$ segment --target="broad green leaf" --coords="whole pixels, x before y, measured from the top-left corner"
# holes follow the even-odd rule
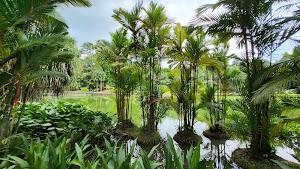
[[[29,166],[28,162],[16,156],[7,155],[9,156],[8,157],[12,159],[22,168],[29,168]]]
[[[293,169],[291,168],[285,164],[277,160],[271,159],[271,161],[275,163],[280,167],[283,169]]]

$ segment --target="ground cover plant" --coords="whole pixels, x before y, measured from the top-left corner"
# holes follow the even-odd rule
[[[19,129],[18,131],[22,133],[28,133],[31,137],[36,138],[44,138],[49,134],[54,136],[67,135],[73,135],[74,139],[76,138],[81,139],[88,134],[95,139],[98,137],[99,139],[109,133],[112,127],[112,119],[105,113],[99,111],[97,112],[89,110],[84,106],[80,104],[64,102],[28,102],[25,107],[22,117],[20,117]],[[21,111],[18,108],[17,111]]]
[[[75,149],[70,146],[70,140],[64,137],[60,137],[52,141],[48,138],[42,141],[40,139],[28,141],[26,137],[22,137],[22,143],[25,145],[15,154],[10,154],[5,158],[1,158],[2,162],[0,165],[1,168],[19,168],[24,169],[28,168],[33,169],[54,169],[59,168],[64,169],[72,167],[78,167],[82,169],[96,169],[100,168],[109,169],[114,169],[118,168],[127,169],[138,169],[142,168],[149,169],[154,169],[159,167],[163,167],[167,169],[184,169],[184,157],[182,157],[182,150],[179,148],[176,149],[170,136],[168,136],[167,142],[164,146],[165,157],[166,155],[165,161],[155,161],[151,160],[151,157],[158,146],[154,146],[148,154],[140,148],[137,153],[137,149],[136,139],[132,144],[128,153],[125,149],[124,144],[119,145],[116,142],[113,146],[106,138],[104,144],[105,150],[101,149],[88,144],[89,137],[88,135],[79,143],[75,143]],[[212,163],[209,163],[204,160],[200,160],[200,141],[196,147],[197,148],[190,148],[186,157],[188,169],[196,169],[203,168],[212,169]]]

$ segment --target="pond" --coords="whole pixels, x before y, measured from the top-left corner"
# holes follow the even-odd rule
[[[230,168],[239,168],[238,166],[230,161],[232,152],[238,148],[244,148],[249,147],[249,143],[236,140],[228,140],[224,141],[216,140],[211,140],[205,137],[202,133],[210,127],[204,122],[196,121],[194,128],[197,134],[201,136],[203,141],[201,145],[201,158],[204,158],[208,160],[213,160],[215,168],[221,169]],[[95,111],[99,111],[108,112],[110,116],[116,117],[116,107],[115,100],[113,96],[66,96],[58,98],[54,100],[61,100],[73,103],[80,103],[86,106],[90,109]],[[168,134],[172,137],[176,134],[178,126],[178,120],[174,111],[169,111],[165,117],[159,122],[158,126],[158,130],[162,138],[166,140]],[[299,163],[298,160],[293,157],[297,150],[297,155],[300,150],[295,144],[288,143],[276,142],[275,145],[277,155],[287,160],[297,163]],[[141,125],[142,121],[141,112],[138,101],[134,99],[132,105],[131,115],[133,122],[137,125]],[[162,149],[160,146],[155,153],[154,158],[158,160],[162,160]],[[185,147],[181,145],[179,145],[174,141],[175,145],[180,147],[185,154],[189,147]],[[128,150],[133,140],[127,140],[129,141],[125,141]],[[150,151],[152,147],[143,147],[142,148],[147,151]]]

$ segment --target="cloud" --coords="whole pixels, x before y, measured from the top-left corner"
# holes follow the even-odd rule
[[[69,26],[69,32],[70,36],[74,38],[77,42],[77,46],[79,47],[85,42],[91,42],[93,43],[101,39],[110,40],[110,33],[121,27],[121,25],[111,17],[113,14],[113,10],[119,8],[124,8],[130,10],[139,0],[90,0],[92,7],[88,8],[82,8],[67,6],[69,7],[61,7],[59,10],[60,13],[66,21]],[[166,14],[167,12],[168,17],[172,18],[175,22],[179,22],[183,25],[187,25],[190,19],[194,16],[196,8],[205,4],[209,4],[217,2],[217,0],[153,0],[157,3],[165,6]],[[273,59],[274,61],[279,59],[285,51],[291,51],[295,45],[291,42],[287,42],[279,49],[274,54]],[[242,50],[238,48],[236,43],[233,39],[230,42],[230,49],[229,53],[237,53],[238,55],[242,55]],[[152,1],[150,0],[144,0],[143,4],[146,6]]]
[[[129,9],[135,4],[134,0],[128,0],[124,1],[116,0],[112,0],[108,1],[104,0],[90,0],[93,6],[89,8],[67,7],[62,7],[58,10],[62,16],[66,21],[69,26],[69,32],[70,36],[74,37],[77,42],[78,46],[81,46],[85,42],[94,42],[97,40],[101,39],[110,40],[110,32],[114,32],[114,31],[121,26],[112,18],[113,10],[120,7],[124,8]]]
[[[97,40],[101,39],[110,40],[110,33],[121,27],[116,21],[112,18],[113,10],[121,7],[129,10],[139,1],[135,0],[108,0],[90,0],[92,7],[88,8],[82,8],[67,6],[69,7],[63,7],[59,9],[60,13],[66,21],[69,26],[69,32],[70,36],[74,37],[77,42],[77,45],[80,46],[85,42],[91,42],[93,43]],[[194,14],[196,8],[204,4],[208,3],[212,3],[217,0],[208,1],[210,0],[205,0],[201,1],[197,0],[191,0],[187,1],[179,0],[155,0],[159,4],[164,5],[168,16],[175,19],[175,21],[186,25],[191,18]],[[143,2],[144,6],[149,4],[151,0],[147,0]]]

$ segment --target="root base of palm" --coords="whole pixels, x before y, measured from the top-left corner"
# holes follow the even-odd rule
[[[137,128],[132,134],[136,139],[137,137],[137,142],[139,145],[146,146],[150,146],[159,144],[161,140],[160,133],[159,135],[158,131],[151,131],[147,130],[147,127],[140,127],[142,128]]]
[[[182,130],[184,131],[180,131],[175,134],[173,138],[177,143],[187,145],[195,145],[197,144],[200,139],[201,141],[201,137],[195,133],[191,130]]]
[[[203,135],[208,138],[211,139],[227,140],[230,139],[230,136],[223,131],[222,129],[218,130],[215,130],[210,128],[210,129],[207,130],[203,132]]]
[[[242,149],[238,148],[240,149],[235,150],[232,154],[231,160],[238,165],[238,166],[243,168],[244,169],[260,168],[267,169],[282,169],[277,164],[271,161],[271,159],[277,160],[278,161],[292,168],[300,168],[300,164],[298,164],[285,160],[280,157],[276,155],[264,155],[264,158],[260,159],[257,159],[253,157],[253,154],[252,154],[250,149]]]
[[[133,134],[137,127],[130,121],[125,121],[123,122],[116,125],[116,126],[113,134],[118,137],[122,139],[134,139],[136,138]]]

